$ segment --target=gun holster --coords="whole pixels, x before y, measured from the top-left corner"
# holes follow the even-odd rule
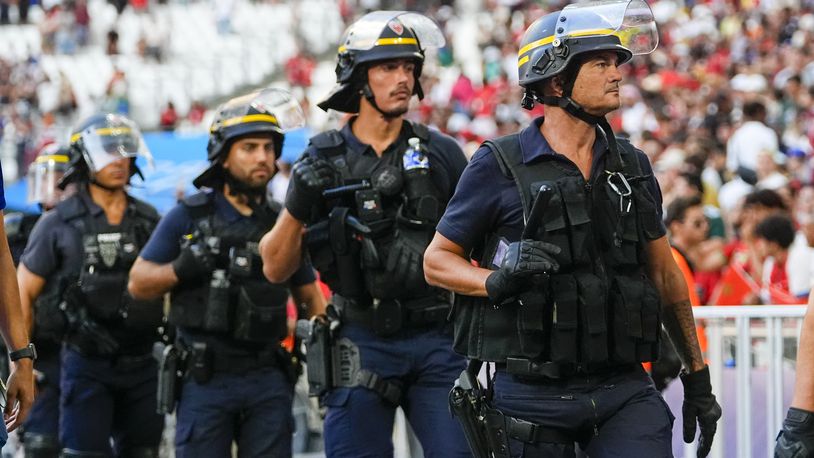
[[[485,427],[483,414],[486,407],[486,398],[482,391],[475,375],[472,374],[473,368],[476,375],[481,365],[472,361],[467,368],[456,381],[449,395],[449,404],[452,415],[456,417],[461,425],[467,442],[474,458],[492,458],[491,451]]]
[[[161,342],[155,342],[153,349],[153,355],[158,362],[157,414],[171,414],[174,410],[177,401],[180,397],[185,369],[185,364],[188,353],[173,344],[165,344]]]
[[[330,322],[319,320],[298,320],[296,334],[306,344],[307,368],[307,377],[309,385],[309,395],[320,397],[329,391],[333,386],[333,349],[334,345]]]

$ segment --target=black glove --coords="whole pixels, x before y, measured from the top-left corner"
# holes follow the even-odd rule
[[[313,207],[322,201],[322,192],[336,184],[338,174],[329,162],[319,157],[313,157],[309,155],[301,158],[294,163],[291,174],[291,180],[285,201],[285,205],[291,215],[302,222],[309,222]]]
[[[685,443],[690,443],[694,440],[696,432],[696,422],[700,427],[699,444],[697,450],[697,457],[702,458],[708,456],[717,427],[717,422],[723,413],[712,392],[708,365],[701,370],[690,373],[683,373],[680,377],[684,386],[684,401],[682,409],[683,419],[683,434]]]
[[[783,424],[783,428],[778,435],[775,450],[775,458],[802,458],[814,456],[814,412],[792,407],[790,407]]]
[[[562,250],[557,246],[546,242],[531,240],[523,240],[510,244],[499,269],[490,274],[486,281],[486,288],[488,296],[494,304],[500,304],[519,293],[526,287],[528,279],[536,274],[544,274],[558,271],[559,265],[554,257]]]
[[[198,279],[211,274],[215,267],[215,260],[213,255],[209,249],[200,237],[194,236],[192,238],[186,239],[182,242],[180,254],[172,263],[173,270],[181,283],[187,282]]]

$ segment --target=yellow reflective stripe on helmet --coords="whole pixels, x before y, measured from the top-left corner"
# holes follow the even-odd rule
[[[609,29],[587,29],[573,32],[571,32],[563,38],[589,36],[611,36],[609,35],[619,36],[615,30]],[[518,58],[529,52],[539,47],[552,43],[556,37],[553,35],[532,42],[521,48],[518,52]],[[530,57],[526,56],[519,59],[518,67],[528,62],[529,58]]]
[[[415,45],[419,44],[415,38],[403,37],[396,37],[394,38],[381,38],[377,40],[374,44],[374,46],[397,45],[407,45],[411,44]],[[348,49],[343,45],[338,48],[338,53],[343,53]]]
[[[275,116],[267,114],[250,114],[252,115],[247,115],[228,119],[223,121],[217,126],[215,126],[215,129],[222,127],[228,127],[240,124],[255,122],[265,122],[272,123],[276,125],[279,124]]]
[[[569,37],[577,37],[594,35],[599,36],[607,36],[614,35],[618,36],[615,30],[609,29],[586,29],[578,31],[572,32],[567,35]]]
[[[131,133],[132,129],[128,127],[109,127],[105,128],[100,128],[95,130],[95,133],[101,136],[115,136],[123,134]],[[81,137],[83,132],[79,132],[72,135],[70,139],[71,144],[77,142]]]
[[[547,37],[543,38],[530,43],[523,47],[518,51],[518,57],[523,55],[532,50],[544,45],[552,43],[555,37],[554,35]]]
[[[35,160],[36,163],[44,163],[54,161],[52,162],[65,163],[69,162],[69,157],[66,155],[46,155],[42,156],[38,156]]]

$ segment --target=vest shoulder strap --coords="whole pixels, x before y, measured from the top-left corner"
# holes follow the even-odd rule
[[[629,176],[633,176],[637,177],[642,175],[642,171],[636,148],[632,145],[628,139],[620,137],[616,137],[616,142],[620,153],[623,157],[624,169],[624,173]]]
[[[214,214],[214,192],[208,191],[202,191],[186,197],[182,200],[182,204],[186,207],[190,214],[194,226],[199,229],[207,235],[210,235],[211,227],[209,220],[210,216]]]
[[[488,147],[496,158],[499,167],[504,176],[513,180],[514,176],[513,169],[522,162],[522,153],[519,142],[519,134],[515,133],[494,139],[485,141],[482,146]]]
[[[151,205],[137,198],[131,197],[131,204],[133,205],[135,213],[138,217],[147,221],[153,224],[157,224],[160,218],[158,211]]]
[[[344,140],[339,131],[335,129],[332,129],[313,136],[309,141],[320,153],[331,155],[338,154],[344,154]]]
[[[85,215],[88,211],[79,196],[75,194],[56,205],[55,209],[57,213],[64,222],[70,222]]]
[[[430,139],[430,135],[429,128],[425,125],[415,122],[407,121],[413,132],[415,136],[419,138],[422,143],[428,143]]]

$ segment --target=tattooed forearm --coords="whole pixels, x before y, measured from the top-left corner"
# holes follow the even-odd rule
[[[704,367],[704,363],[698,341],[692,307],[689,300],[683,300],[664,307],[663,314],[663,324],[673,344],[684,367],[691,372],[699,370]]]

